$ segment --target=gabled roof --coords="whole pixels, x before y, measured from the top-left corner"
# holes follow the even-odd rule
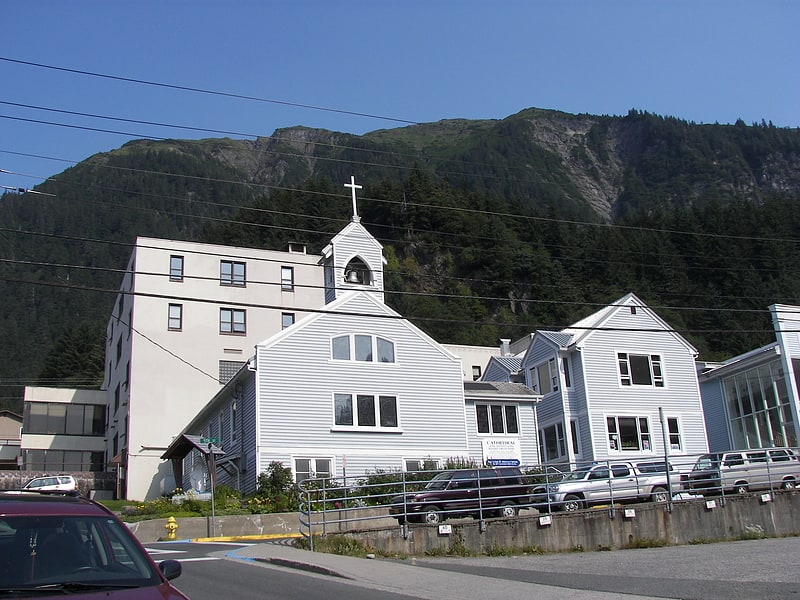
[[[508,400],[537,402],[541,400],[541,395],[537,393],[529,387],[521,383],[517,383],[486,381],[476,381],[464,380],[464,391],[465,399],[498,400]]]
[[[629,293],[605,307],[564,329],[561,333],[573,335],[572,345],[578,345],[582,343],[596,331],[603,328],[606,323],[621,309],[634,307],[638,310],[646,311],[651,318],[665,331],[672,335],[696,356],[698,353],[697,349],[651,309],[633,293]]]
[[[213,453],[215,455],[225,455],[224,451],[216,445],[208,443],[203,443],[200,436],[181,434],[175,438],[160,459],[172,459],[170,458],[182,459],[195,449],[206,455]]]
[[[490,360],[500,364],[504,368],[510,372],[518,372],[522,365],[522,360],[520,357],[508,356],[494,356],[490,358]]]
[[[570,344],[574,336],[569,333],[538,330],[536,334],[548,339],[560,349],[566,349]]]
[[[382,251],[383,245],[378,242],[360,222],[355,221],[351,221],[338,233],[334,235],[330,242],[322,249],[322,257],[329,258],[335,246],[345,237],[352,235],[356,235],[369,240],[369,242]],[[386,264],[387,260],[384,256],[382,259],[383,263]]]

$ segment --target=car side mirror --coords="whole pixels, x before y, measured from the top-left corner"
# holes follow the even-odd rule
[[[172,580],[180,576],[182,572],[182,568],[181,563],[173,559],[168,559],[159,563],[158,567],[167,580]]]

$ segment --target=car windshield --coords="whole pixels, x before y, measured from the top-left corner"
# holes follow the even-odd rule
[[[439,490],[446,489],[454,473],[440,473],[433,478],[425,487],[425,489],[434,490]]]
[[[592,466],[588,466],[582,467],[568,473],[564,474],[562,481],[578,480],[582,480],[586,478],[587,473],[592,469]]]
[[[718,468],[721,456],[718,454],[708,454],[700,457],[693,468],[694,471],[702,471],[707,470],[714,469]]]
[[[38,588],[43,590],[59,588],[67,584],[70,589],[93,588],[141,587],[161,584],[162,580],[153,565],[125,527],[112,518],[99,516],[58,516],[4,515],[0,517],[0,591]]]

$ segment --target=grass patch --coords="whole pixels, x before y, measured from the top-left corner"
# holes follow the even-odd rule
[[[661,539],[651,538],[640,538],[631,540],[623,547],[626,549],[659,548],[667,545],[665,541]]]

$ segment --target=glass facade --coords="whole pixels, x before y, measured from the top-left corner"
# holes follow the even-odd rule
[[[798,443],[788,392],[785,373],[779,359],[770,363],[756,367],[727,378],[723,382],[734,448],[751,448],[787,446],[796,447]]]

